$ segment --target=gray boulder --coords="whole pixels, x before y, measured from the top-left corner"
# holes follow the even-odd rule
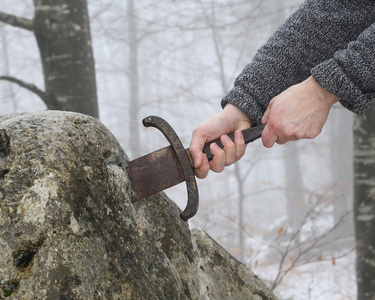
[[[76,113],[46,111],[28,114],[18,114],[0,117],[0,299],[216,299],[276,299],[259,278],[250,270],[230,255],[202,230],[196,229],[190,231],[187,224],[179,218],[180,209],[162,193],[134,203],[129,200],[130,188],[125,168],[128,158],[112,134],[96,119]]]

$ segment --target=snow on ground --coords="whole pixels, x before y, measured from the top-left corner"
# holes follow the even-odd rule
[[[280,300],[356,300],[356,294],[355,261],[355,253],[352,252],[348,255],[339,259],[324,261],[324,260],[297,267],[290,271],[278,287],[274,291]],[[267,282],[271,281],[275,278],[278,265],[271,265],[264,267],[260,264],[252,269],[258,276]]]

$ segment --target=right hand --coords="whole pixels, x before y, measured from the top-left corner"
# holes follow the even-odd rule
[[[241,130],[250,128],[252,123],[246,114],[242,110],[231,104],[227,104],[222,111],[214,115],[207,120],[195,129],[193,132],[189,150],[194,162],[195,172],[196,176],[202,179],[206,177],[210,169],[215,172],[219,172],[223,171],[224,167],[232,164],[239,160],[245,153],[245,144]],[[204,144],[220,137],[224,148],[222,149],[214,143],[210,145],[210,150],[214,158],[209,162],[206,155],[203,151]],[[235,131],[235,140],[233,144],[232,140],[226,135]]]
[[[314,78],[310,76],[305,81],[290,87],[271,100],[265,113],[262,119],[262,124],[267,123],[262,135],[262,139],[264,146],[270,148],[276,143],[283,144],[289,141],[293,141],[301,139],[313,139],[320,133],[328,117],[331,107],[341,99],[324,89]]]

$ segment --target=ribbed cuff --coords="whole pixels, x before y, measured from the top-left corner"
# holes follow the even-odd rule
[[[365,96],[362,92],[355,84],[345,73],[335,61],[334,59],[330,59],[320,64],[311,69],[311,74],[316,81],[325,89],[329,92],[337,96],[342,99],[340,102],[343,106],[354,113],[361,114],[368,108],[372,105],[372,101]]]
[[[234,88],[230,90],[228,94],[221,100],[221,105],[223,109],[228,102],[236,106],[244,112],[245,112],[250,119],[255,125],[261,125],[261,120],[263,113],[261,109],[255,100],[247,92],[243,90],[243,88],[239,86],[235,86]]]

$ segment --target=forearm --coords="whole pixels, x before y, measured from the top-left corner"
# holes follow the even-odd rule
[[[312,69],[312,75],[319,84],[325,89],[331,93],[336,95],[341,98],[341,104],[348,109],[356,113],[360,114],[370,107],[375,99],[375,22],[359,35],[358,39],[350,43],[345,49],[337,51],[332,58],[318,65]]]
[[[262,116],[267,107],[270,100],[289,87],[303,81],[310,76],[312,68],[331,58],[336,51],[346,48],[349,42],[356,39],[361,32],[374,22],[374,1],[348,1],[308,0],[281,26],[265,45],[260,48],[252,61],[236,79],[234,88],[226,96],[222,102],[223,107],[228,102],[237,106],[247,114],[251,120],[259,124]]]

